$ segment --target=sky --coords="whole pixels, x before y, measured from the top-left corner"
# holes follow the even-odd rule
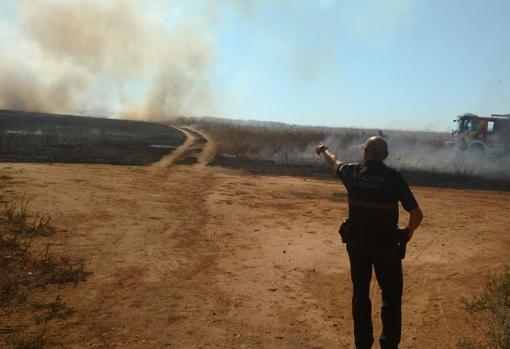
[[[163,30],[175,33],[168,40],[180,41],[175,23],[185,23],[186,28],[193,28],[193,36],[186,35],[184,41],[202,40],[207,43],[185,57],[192,60],[206,54],[208,58],[199,67],[178,63],[180,71],[190,69],[194,75],[200,74],[200,84],[187,82],[181,86],[199,89],[201,97],[207,94],[207,102],[186,96],[187,104],[178,111],[187,115],[206,115],[240,119],[264,120],[306,125],[447,131],[453,127],[452,120],[458,114],[469,112],[485,115],[493,113],[510,113],[510,28],[508,24],[510,0],[373,0],[342,1],[330,0],[184,0],[160,1],[134,2],[135,16],[157,16]],[[14,0],[0,0],[0,26],[25,37]],[[123,94],[133,95],[128,99],[135,100],[146,93],[150,79],[142,74],[123,84]],[[13,47],[3,41],[0,53]],[[103,108],[117,111],[118,102]],[[151,76],[157,75],[144,65],[144,70]],[[167,79],[174,79],[177,73],[173,70]],[[88,94],[98,85],[90,84]],[[40,0],[44,7],[52,1]],[[158,92],[158,96],[168,93],[167,89]],[[57,7],[66,0],[57,0]],[[163,97],[167,105],[170,97]]]

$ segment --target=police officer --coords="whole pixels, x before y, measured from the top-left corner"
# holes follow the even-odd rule
[[[375,136],[368,139],[364,147],[364,163],[344,164],[336,159],[335,155],[322,143],[316,150],[318,155],[322,154],[344,184],[348,192],[349,219],[344,223],[343,230],[350,262],[353,287],[352,309],[356,349],[370,349],[374,341],[371,312],[371,303],[369,295],[373,267],[377,280],[382,291],[382,332],[380,338],[381,349],[397,349],[401,338],[401,302],[403,286],[402,263],[402,247],[409,240],[422,221],[423,215],[407,183],[399,172],[383,164],[388,154],[388,147],[384,138]],[[409,221],[406,229],[398,229],[398,220],[399,214],[398,201],[409,214]]]

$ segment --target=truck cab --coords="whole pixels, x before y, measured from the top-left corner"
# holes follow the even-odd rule
[[[453,121],[457,123],[457,127],[452,132],[452,140],[448,144],[457,146],[461,150],[474,154],[494,157],[507,154],[509,150],[510,140],[509,130],[510,120],[510,114],[493,114],[489,117],[485,117],[470,113],[466,113],[459,116]]]

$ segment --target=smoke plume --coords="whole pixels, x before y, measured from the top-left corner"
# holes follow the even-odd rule
[[[203,108],[210,110],[212,102],[208,85],[207,74],[214,61],[214,43],[201,24],[192,18],[180,18],[170,22],[158,9],[156,3],[146,4],[129,0],[100,1],[58,0],[10,2],[13,18],[8,21],[0,19],[0,50],[2,57],[0,64],[0,108],[57,112],[80,112],[103,115],[119,115],[157,120],[163,120],[173,116],[198,112]]]

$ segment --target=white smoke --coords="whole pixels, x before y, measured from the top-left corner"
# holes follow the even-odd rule
[[[475,176],[496,179],[508,179],[510,174],[510,156],[502,156],[498,157],[473,155],[447,146],[448,134],[404,131],[390,131],[387,137],[389,148],[389,155],[386,163],[390,166],[398,169],[432,173],[444,173],[468,177]],[[325,137],[320,143],[326,144],[339,159],[346,163],[363,161],[363,147],[368,137],[378,134],[376,130],[352,130],[333,133]],[[318,143],[310,143],[305,150],[299,149],[291,143],[276,150],[263,148],[257,156],[263,159],[270,159],[281,164],[305,164],[319,166],[324,164],[322,157],[316,156],[314,151]]]
[[[14,17],[8,21],[0,18],[0,53],[3,57],[0,61],[0,108],[55,112],[70,112],[85,111],[92,114],[127,114],[132,117],[162,120],[172,116],[197,112],[203,109],[211,110],[212,106],[207,74],[214,61],[215,47],[212,39],[200,22],[192,18],[183,17],[169,24],[162,11],[155,11],[155,6],[131,0],[114,0],[110,1],[48,0],[30,1],[24,0],[9,3]]]

